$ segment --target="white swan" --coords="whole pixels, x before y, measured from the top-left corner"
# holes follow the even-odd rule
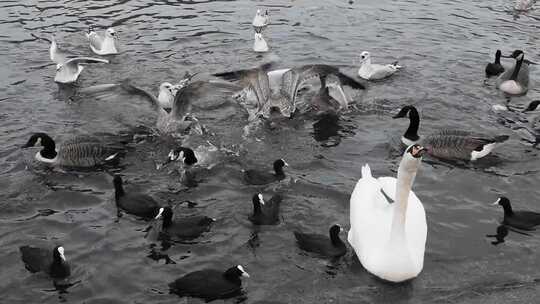
[[[393,282],[401,282],[415,277],[422,271],[427,231],[425,211],[421,202],[411,189],[425,149],[417,144],[407,147],[399,166],[397,178],[387,177],[373,178],[368,164],[362,168],[362,177],[357,183],[350,199],[350,220],[351,226],[348,236],[348,240],[365,269],[379,278]]]
[[[397,64],[397,61],[391,64],[382,65],[378,64],[372,64],[371,61],[370,52],[365,51],[360,54],[360,67],[358,71],[358,75],[362,78],[368,80],[377,80],[385,78],[390,76],[395,73],[398,69],[403,68]]]
[[[264,38],[263,39],[262,33],[256,32],[254,35],[254,41],[253,50],[256,52],[267,52],[269,49],[268,45]]]

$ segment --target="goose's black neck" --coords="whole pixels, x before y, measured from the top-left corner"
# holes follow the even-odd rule
[[[274,166],[275,175],[279,177],[281,177],[285,176],[285,174],[283,170],[283,165],[278,163],[275,163]]]
[[[420,120],[418,112],[416,108],[411,106],[409,109],[408,113],[410,121],[410,122],[409,126],[404,135],[404,137],[410,140],[415,141],[419,140],[419,137],[418,132]]]
[[[497,51],[495,56],[495,60],[494,63],[500,65],[501,52],[499,51]]]
[[[40,152],[41,156],[48,159],[54,159],[57,155],[55,143],[53,139],[45,133],[38,133],[34,136],[36,136],[36,142],[38,138],[39,140],[40,138],[40,143],[43,148]]]
[[[262,213],[261,204],[258,200],[258,198],[254,198],[253,201],[253,215],[260,215]]]
[[[523,57],[518,60],[516,60],[516,64],[515,65],[514,70],[510,78],[510,80],[516,80],[523,62]]]
[[[121,197],[125,195],[125,192],[123,187],[122,182],[121,180],[116,179],[114,180],[115,194],[115,199],[118,201]]]
[[[331,229],[330,232],[330,237],[331,241],[334,246],[339,246],[345,243],[340,239],[339,235],[340,229]]]

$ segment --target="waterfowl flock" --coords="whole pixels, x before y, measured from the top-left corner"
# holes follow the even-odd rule
[[[424,157],[447,161],[479,162],[511,138],[508,134],[486,134],[477,131],[449,128],[433,130],[424,136],[419,135],[420,113],[415,106],[408,104],[402,106],[392,118],[409,118],[409,124],[401,136],[401,156],[396,176],[375,177],[367,163],[361,167],[361,175],[354,188],[350,189],[349,212],[350,223],[345,243],[339,235],[345,230],[338,224],[333,224],[322,234],[294,231],[290,237],[295,239],[299,249],[315,259],[338,259],[350,253],[356,256],[367,272],[384,281],[399,283],[413,279],[422,273],[428,233],[427,215],[421,200],[412,189]],[[200,182],[195,176],[197,167],[212,168],[216,163],[208,160],[207,152],[187,145],[182,136],[204,136],[205,128],[192,111],[197,100],[209,94],[216,98],[232,98],[249,114],[246,123],[292,120],[310,115],[338,115],[350,109],[353,100],[347,91],[369,90],[369,81],[383,81],[403,69],[397,61],[391,64],[372,64],[370,52],[362,51],[356,76],[350,76],[338,67],[328,64],[313,64],[277,69],[273,63],[265,63],[253,68],[225,72],[207,71],[214,79],[196,79],[199,75],[186,74],[181,80],[161,83],[157,95],[138,87],[127,79],[120,83],[103,84],[77,88],[77,94],[105,100],[112,95],[119,96],[129,102],[136,98],[142,100],[157,113],[156,128],[161,135],[181,139],[177,146],[164,156],[156,171],[175,163],[185,176],[196,182],[186,182],[189,188]],[[205,215],[183,216],[168,202],[162,202],[149,195],[126,189],[121,174],[111,174],[118,219],[124,214],[149,223],[160,239],[193,240],[214,229],[215,219]],[[78,136],[58,144],[46,133],[34,133],[21,148],[41,147],[34,157],[39,163],[70,169],[115,166],[127,152],[127,146],[121,141],[105,141],[89,136]],[[244,168],[239,172],[243,183],[253,188],[252,211],[246,219],[259,229],[282,224],[280,207],[287,203],[287,196],[279,193],[263,196],[264,187],[283,183],[288,177],[288,163],[282,157],[271,164],[259,164],[258,168]],[[180,296],[197,297],[209,301],[237,296],[243,292],[242,279],[251,277],[239,263],[227,269],[203,269],[185,274],[172,282],[164,282],[170,292]],[[485,67],[485,77],[496,77],[497,88],[508,97],[527,94],[529,87],[529,66],[536,64],[526,59],[523,50],[516,50],[507,55],[496,49],[495,60]],[[65,252],[70,248],[57,245],[50,248],[20,247],[21,258],[25,268],[32,272],[45,272],[57,283],[72,276]],[[49,47],[50,59],[57,65],[54,81],[64,85],[76,82],[86,63],[110,63],[109,59],[75,56],[61,49],[53,37]],[[540,224],[540,213],[513,210],[507,197],[500,197],[494,204],[502,206],[504,213],[494,244],[503,243],[508,228],[531,231]],[[120,43],[114,27],[101,32],[91,31],[86,33],[91,51],[99,56],[120,54]],[[269,47],[262,34],[270,24],[269,12],[258,10],[252,22],[255,33],[253,51],[259,53],[269,52]],[[540,101],[533,101],[524,111],[535,111]],[[501,57],[514,61],[512,65],[501,64]],[[314,89],[311,82],[319,85]],[[311,89],[312,95],[304,94]]]

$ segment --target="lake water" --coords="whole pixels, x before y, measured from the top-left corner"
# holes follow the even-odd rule
[[[529,135],[515,128],[534,118],[534,114],[495,112],[490,107],[507,102],[490,81],[484,83],[484,68],[498,47],[505,53],[521,48],[530,60],[539,61],[540,13],[535,10],[516,16],[509,1],[271,1],[124,1],[1,1],[0,104],[1,199],[0,204],[0,292],[3,303],[199,303],[198,299],[181,299],[168,293],[166,284],[190,271],[242,264],[252,277],[243,283],[247,303],[536,303],[540,288],[540,235],[533,231],[526,235],[510,231],[505,243],[494,246],[485,234],[494,234],[502,217],[502,209],[489,205],[501,194],[510,198],[515,209],[540,210],[540,163],[537,149],[522,140]],[[79,78],[78,86],[117,82],[127,78],[153,92],[162,81],[178,81],[186,71],[208,73],[251,67],[273,58],[283,67],[314,63],[333,64],[354,75],[354,62],[362,50],[370,50],[374,62],[387,63],[397,60],[406,68],[386,81],[371,83],[365,93],[354,95],[359,109],[343,115],[338,126],[314,128],[312,119],[298,120],[279,129],[261,131],[256,138],[241,138],[247,115],[233,102],[220,102],[200,115],[201,120],[214,135],[204,139],[239,153],[226,159],[197,188],[184,188],[172,168],[156,171],[156,166],[179,141],[148,135],[147,129],[155,125],[155,114],[147,107],[121,102],[112,104],[68,98],[72,92],[53,83],[55,70],[48,57],[48,43],[33,36],[46,37],[53,33],[63,48],[91,56],[83,33],[91,24],[100,27],[114,26],[119,34],[122,53],[112,57],[109,65],[88,66]],[[415,281],[397,286],[381,283],[363,269],[351,250],[339,261],[330,261],[302,252],[295,244],[293,229],[325,233],[334,222],[349,227],[349,197],[364,163],[369,163],[375,176],[395,175],[400,158],[397,144],[409,121],[391,119],[403,104],[415,104],[422,112],[421,133],[437,128],[450,127],[512,136],[494,155],[473,164],[448,164],[425,159],[413,188],[427,210],[428,230],[424,269]],[[210,232],[189,243],[174,244],[163,253],[177,264],[166,264],[146,257],[161,246],[145,238],[146,223],[129,216],[116,220],[111,172],[122,173],[129,187],[150,194],[164,202],[196,201],[196,208],[178,207],[183,215],[205,214],[217,219]],[[105,133],[130,137],[130,149],[120,168],[113,171],[81,172],[51,171],[32,162],[33,151],[20,150],[32,132],[46,131],[59,143],[73,135]],[[247,219],[251,211],[251,196],[261,188],[242,185],[240,169],[246,166],[268,166],[279,157],[289,162],[288,180],[263,190],[266,196],[276,191],[284,194],[281,225],[255,229]],[[51,246],[62,243],[73,266],[72,281],[77,282],[65,292],[56,291],[46,275],[31,275],[24,267],[17,248],[25,244]],[[253,34],[251,21],[257,7],[270,10],[271,24],[264,33],[272,51],[260,57],[252,52]],[[534,80],[540,77],[538,69],[532,69],[529,94],[509,101],[518,110],[540,96]]]

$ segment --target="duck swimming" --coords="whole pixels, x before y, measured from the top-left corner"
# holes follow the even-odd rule
[[[397,64],[397,61],[391,64],[382,65],[378,64],[371,64],[371,57],[369,52],[365,51],[360,54],[360,67],[358,71],[358,76],[364,79],[369,80],[378,80],[386,78],[392,75],[396,72],[402,67]]]
[[[410,145],[418,143],[425,147],[425,149],[429,155],[442,159],[457,160],[469,160],[473,161],[486,156],[497,146],[510,137],[506,135],[492,136],[488,136],[467,131],[451,129],[444,129],[436,131],[427,136],[423,137],[418,135],[420,119],[417,109],[412,104],[404,107],[392,118],[403,118],[408,116],[410,121],[409,127],[401,138],[402,143],[406,145]]]

